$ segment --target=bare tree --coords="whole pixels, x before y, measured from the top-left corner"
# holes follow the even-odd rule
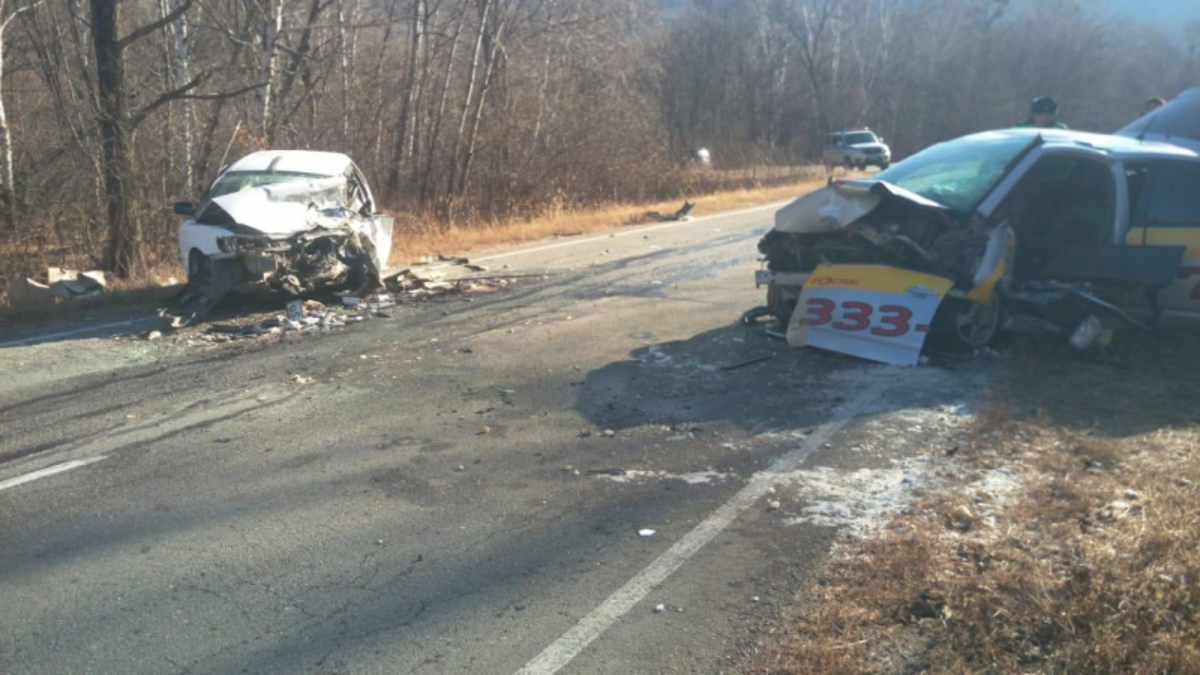
[[[389,206],[415,212],[423,223],[501,219],[622,200],[671,198],[742,174],[722,170],[809,161],[826,129],[864,123],[886,135],[897,157],[961,133],[1013,123],[1035,94],[1055,94],[1068,125],[1105,131],[1123,126],[1149,94],[1170,96],[1193,84],[1200,51],[1195,29],[1176,40],[1154,26],[1121,25],[1079,0],[1042,0],[1008,12],[1008,0],[693,0],[660,14],[660,0],[62,0],[26,9],[39,0],[0,1],[0,277],[46,263],[46,258],[5,256],[4,251],[54,251],[59,263],[100,261],[121,275],[133,275],[172,254],[172,233],[149,223],[168,220],[162,203],[193,193],[226,161],[269,146],[343,150],[352,155]],[[691,149],[710,147],[718,170],[701,175],[683,168]],[[1069,17],[1072,31],[1057,29]]]
[[[410,119],[413,115],[419,101],[425,67],[428,15],[425,0],[414,0],[411,20],[410,51],[408,58],[408,73],[405,81],[399,117],[395,132],[394,147],[387,175],[387,193],[390,199],[394,201],[399,192],[401,175],[401,165],[410,146],[410,124]]]
[[[836,30],[835,21],[839,6],[839,0],[797,0],[786,24],[797,40],[800,59],[812,90],[819,127],[818,134],[828,131],[830,127],[825,88],[825,81],[829,74],[831,58],[826,44]]]
[[[22,13],[35,8],[41,1],[10,10],[9,0],[0,0],[0,197],[3,201],[5,209],[4,214],[9,229],[16,228],[16,198],[13,167],[13,140],[4,105],[3,92],[5,34],[11,23]]]
[[[273,96],[277,65],[276,48],[278,39],[283,28],[285,0],[259,0],[257,7],[261,12],[263,21],[260,39],[257,90],[261,108],[259,122],[262,135],[267,136],[269,130],[273,128]]]

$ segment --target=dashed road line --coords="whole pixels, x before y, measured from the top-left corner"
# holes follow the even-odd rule
[[[40,334],[7,342],[0,343],[0,349],[15,347],[54,340],[67,337],[101,331],[112,328],[136,326],[158,320],[156,316],[146,318],[134,319],[82,327],[74,329],[45,334]]]
[[[803,444],[781,456],[766,470],[755,474],[743,488],[660,556],[518,671],[517,675],[553,675],[564,667],[646,596],[656,586],[664,581],[733,522],[739,514],[748,509],[768,493],[772,486],[782,475],[798,469],[813,449],[819,447],[865,410],[868,403],[880,394],[890,378],[882,378],[869,386],[837,411],[828,422],[816,428]]]
[[[77,468],[98,462],[108,457],[104,455],[69,461],[57,464],[0,482],[0,491],[14,487],[43,478],[61,473]]]

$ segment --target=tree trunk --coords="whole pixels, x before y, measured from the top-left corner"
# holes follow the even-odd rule
[[[14,178],[13,140],[11,130],[7,121],[7,112],[4,104],[3,91],[5,32],[12,21],[20,14],[35,7],[37,5],[27,5],[14,11],[11,15],[7,13],[7,0],[0,0],[0,196],[4,212],[3,216],[8,230],[15,230],[17,221],[16,203],[17,199]]]
[[[486,98],[494,82],[497,64],[503,57],[501,49],[505,23],[501,21],[496,24],[495,33],[488,36],[490,48],[486,51],[487,63],[483,84],[476,102],[476,106],[473,115],[472,126],[465,151],[459,184],[459,196],[465,192],[476,149],[476,145],[485,107]],[[484,12],[490,4],[492,0],[484,0]]]
[[[97,90],[100,108],[98,122],[102,146],[103,177],[107,206],[108,240],[104,255],[103,266],[121,278],[128,278],[143,271],[142,236],[140,224],[132,215],[126,181],[130,174],[131,161],[127,126],[127,106],[124,79],[123,49],[118,37],[119,15],[119,0],[91,0],[92,14],[92,33],[95,50],[97,73]]]
[[[341,144],[344,151],[349,151],[350,122],[352,109],[352,98],[350,92],[350,85],[352,68],[351,47],[347,37],[346,16],[344,5],[345,0],[337,0],[338,44],[340,55],[341,96]]]
[[[307,84],[307,67],[306,60],[311,48],[313,30],[320,15],[326,6],[319,0],[312,0],[306,22],[297,46],[293,51],[273,105],[276,109],[282,109],[289,98],[298,75],[304,70]],[[282,120],[278,114],[273,114],[267,127],[267,144],[273,147],[279,125]],[[293,113],[302,104],[303,100],[292,108]]]
[[[190,100],[182,99],[176,102],[180,126],[179,133],[179,153],[182,172],[182,186],[183,194],[191,194],[193,187],[192,143],[193,105]],[[176,19],[173,27],[174,37],[174,51],[172,61],[172,68],[175,87],[190,81],[190,53],[188,39],[188,23],[186,14],[180,14]],[[181,4],[183,0],[175,0],[176,8]]]
[[[425,0],[414,0],[413,11],[408,74],[405,86],[404,97],[396,129],[392,155],[387,174],[387,190],[388,200],[394,204],[398,199],[400,187],[401,166],[407,150],[410,121],[420,88],[420,81],[423,71],[420,64],[425,36]]]
[[[465,18],[465,11],[460,17],[451,39],[451,46],[445,69],[441,88],[440,99],[436,115],[433,122],[433,128],[429,139],[425,145],[426,149],[426,158],[421,180],[419,203],[423,208],[427,203],[429,192],[429,186],[433,169],[435,151],[437,147],[446,108],[455,58],[459,44],[459,37]]]
[[[7,229],[12,230],[16,229],[15,196],[13,173],[13,155],[11,135],[7,120],[3,97],[4,51],[4,30],[7,26],[7,20],[4,16],[4,2],[0,1],[0,35],[0,197],[3,201],[4,213]]]
[[[273,124],[273,110],[272,89],[277,66],[275,45],[283,24],[284,0],[267,0],[266,20],[261,40],[262,48],[260,53],[257,84],[261,85],[257,90],[260,101],[260,132],[266,137]]]
[[[449,160],[449,173],[446,196],[449,201],[456,193],[456,189],[458,158],[458,153],[466,127],[477,78],[479,61],[483,48],[484,40],[491,0],[483,0],[482,10],[480,14],[479,23],[466,90],[459,118],[459,126],[451,150]]]

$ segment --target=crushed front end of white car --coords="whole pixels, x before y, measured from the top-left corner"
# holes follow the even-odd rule
[[[300,172],[277,171],[280,161],[270,162],[268,171],[246,170],[246,159],[221,174],[196,209],[185,204],[177,206],[177,212],[193,216],[180,227],[180,250],[188,272],[188,284],[165,311],[177,326],[198,322],[230,291],[266,290],[294,296],[343,289],[362,295],[380,287],[392,243],[393,218],[375,213],[371,196],[356,169],[343,155],[333,155],[333,166],[321,170],[334,175]]]

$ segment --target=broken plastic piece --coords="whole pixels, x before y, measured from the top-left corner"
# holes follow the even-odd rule
[[[1101,321],[1094,315],[1089,315],[1085,320],[1080,323],[1073,333],[1070,339],[1070,343],[1073,348],[1081,351],[1085,350],[1093,344],[1100,335],[1103,329]]]

